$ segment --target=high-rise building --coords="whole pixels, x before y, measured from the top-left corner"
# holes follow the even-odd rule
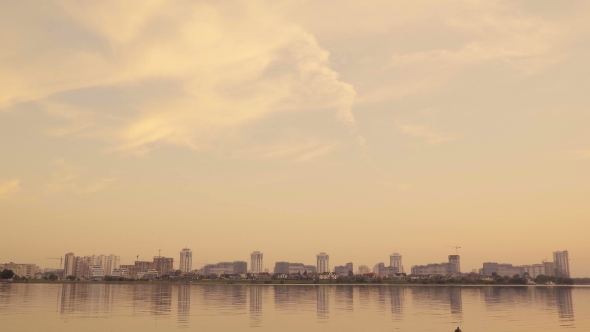
[[[184,248],[180,253],[180,263],[179,270],[182,272],[187,273],[191,271],[192,269],[192,252],[189,248]]]
[[[319,273],[330,272],[329,267],[329,255],[324,252],[321,252],[316,256],[317,260],[317,272]]]
[[[458,255],[450,255],[448,256],[449,266],[449,273],[447,274],[457,274],[461,273],[460,264],[460,256]]]
[[[263,255],[264,254],[259,251],[255,251],[251,253],[251,269],[252,273],[259,273],[263,272]]]
[[[398,253],[392,253],[394,254],[390,255],[390,266],[393,267],[397,268],[398,273],[399,272],[403,272],[402,257],[403,256]]]
[[[373,267],[373,273],[378,274],[376,275],[380,275],[380,270],[385,267],[385,264],[382,262],[378,263]]]
[[[556,270],[554,262],[545,262],[547,261],[543,262],[543,263],[545,267],[545,275],[550,276],[555,276],[556,272],[554,271]]]
[[[170,258],[158,256],[154,256],[153,260],[152,267],[154,270],[158,271],[160,276],[167,275],[169,275],[174,271],[173,266],[173,258]]]
[[[70,276],[71,275],[75,275],[76,271],[75,270],[75,257],[74,253],[66,253],[64,257],[64,277]]]
[[[557,277],[565,277],[569,278],[570,276],[569,263],[569,258],[568,251],[566,250],[564,251],[557,251],[553,252],[553,257],[557,274]]]

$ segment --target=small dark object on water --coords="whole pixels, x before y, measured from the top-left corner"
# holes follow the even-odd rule
[[[457,329],[456,328],[455,332],[462,332],[460,328],[458,326]]]

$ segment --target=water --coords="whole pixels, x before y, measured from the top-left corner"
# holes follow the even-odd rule
[[[0,329],[8,331],[144,331],[206,330],[211,331],[239,330],[276,331],[433,331],[452,332],[459,325],[463,332],[482,331],[552,331],[569,330],[590,331],[590,287],[455,287],[368,285],[357,286],[335,285],[226,285],[218,284],[204,285],[154,284],[0,284]]]

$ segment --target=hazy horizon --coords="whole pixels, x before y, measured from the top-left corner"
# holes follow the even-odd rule
[[[45,260],[72,252],[78,255],[117,254],[123,264],[159,255],[177,259],[182,247],[193,249],[193,266],[222,261],[244,260],[250,264],[249,253],[262,250],[266,269],[283,260],[315,264],[315,255],[322,250],[330,255],[330,267],[353,261],[355,267],[386,262],[394,251],[401,254],[406,272],[413,265],[444,262],[458,244],[462,271],[477,269],[489,261],[519,265],[552,261],[552,251],[569,250],[571,277],[590,277],[590,208],[590,116],[588,94],[590,87],[590,3],[583,1],[386,1],[178,1],[172,7],[168,1],[22,1],[0,2],[0,232],[0,262],[34,263],[42,267],[59,267],[59,261]]]

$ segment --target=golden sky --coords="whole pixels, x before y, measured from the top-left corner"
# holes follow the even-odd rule
[[[78,255],[118,253],[125,264],[159,254],[175,257],[185,245],[193,250],[195,267],[207,262],[248,260],[251,250],[263,250],[266,269],[281,259],[314,264],[317,252],[329,252],[331,267],[351,261],[357,266],[386,262],[393,250],[402,253],[406,271],[413,265],[445,261],[459,244],[463,271],[479,268],[486,261],[520,264],[540,263],[556,250],[570,250],[572,276],[590,276],[590,100],[590,4],[585,1],[302,1],[3,1],[0,6],[0,260],[55,267],[57,262],[44,259],[73,252]]]

